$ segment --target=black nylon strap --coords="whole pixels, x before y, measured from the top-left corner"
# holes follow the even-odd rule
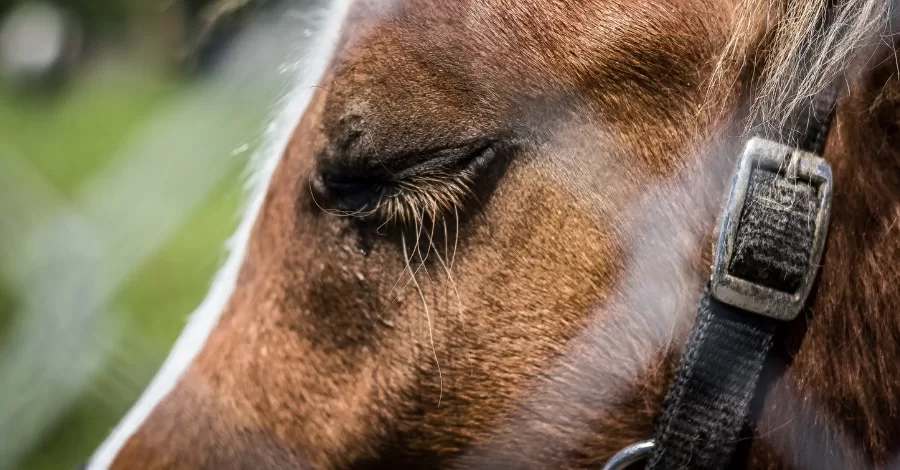
[[[697,316],[672,386],[666,398],[654,434],[655,447],[647,462],[646,470],[682,469],[719,470],[727,467],[749,414],[750,404],[775,333],[778,321],[722,303],[711,295],[708,285],[702,297]],[[729,272],[734,276],[785,292],[795,292],[802,276],[808,268],[814,233],[810,225],[819,207],[812,187],[803,182],[757,168],[751,176],[747,196],[741,213],[734,254],[728,265]],[[805,128],[801,137],[785,136],[800,149],[821,154],[834,112],[835,89],[831,88],[812,101],[810,109],[797,118],[798,128]]]
[[[734,254],[729,266],[729,271],[738,277],[752,281],[757,284],[787,292],[797,292],[808,269],[814,234],[814,224],[810,223],[819,208],[814,186],[780,177],[774,172],[757,169],[750,175],[749,197],[743,208]]]
[[[724,469],[734,449],[766,356],[771,346],[776,321],[747,313],[718,301],[709,295],[708,286],[702,298],[696,322],[683,355],[680,370],[664,403],[664,411],[657,424],[655,450],[648,462],[648,469]]]
[[[793,135],[783,139],[788,145],[794,145],[798,148],[816,154],[820,155],[824,152],[825,141],[833,119],[838,88],[836,84],[833,84],[811,99],[809,106],[802,110],[793,122]]]

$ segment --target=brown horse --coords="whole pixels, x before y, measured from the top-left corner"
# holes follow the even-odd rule
[[[735,464],[750,468],[853,469],[900,467],[900,128],[900,79],[887,0],[581,0],[372,0],[336,5],[320,24],[324,51],[305,62],[311,69],[325,70],[316,87],[300,85],[285,114],[289,138],[279,139],[258,173],[261,192],[236,239],[235,254],[153,384],[92,460],[91,468],[597,468],[622,447],[649,438],[693,320],[709,264],[723,196],[746,132],[780,126],[805,98],[837,79],[841,85],[836,120],[824,153],[835,173],[831,230],[819,281],[800,320],[782,325],[753,415],[752,438],[741,441]]]

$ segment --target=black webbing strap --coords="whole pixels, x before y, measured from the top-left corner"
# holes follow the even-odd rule
[[[718,301],[711,296],[707,287],[701,301],[695,326],[691,333],[678,373],[664,404],[664,411],[657,424],[654,452],[648,460],[648,469],[724,469],[733,452],[753,395],[766,356],[771,346],[776,320],[748,314]]]
[[[811,101],[810,106],[802,111],[795,123],[794,131],[799,133],[796,146],[801,149],[819,155],[823,154],[826,139],[833,119],[838,89],[836,83],[824,90]]]
[[[673,384],[666,398],[654,434],[655,447],[647,462],[647,470],[689,469],[719,470],[727,467],[748,417],[751,402],[779,320],[729,305],[715,298],[707,284]],[[814,224],[820,205],[815,185],[774,168],[753,168],[748,178],[730,259],[726,260],[727,274],[764,288],[786,293],[798,292],[805,277],[810,275],[811,255],[816,234]],[[785,137],[799,149],[820,154],[833,116],[834,93],[832,89],[816,98],[805,115],[798,118],[798,127],[806,129],[800,136]]]

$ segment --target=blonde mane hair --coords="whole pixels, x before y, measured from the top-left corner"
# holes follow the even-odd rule
[[[843,75],[854,67],[866,64],[866,58],[874,53],[874,47],[890,35],[891,0],[741,0],[735,8],[733,33],[728,41],[710,82],[710,90],[722,88],[728,71],[752,69],[753,92],[748,119],[750,124],[758,124],[773,129],[783,127],[794,114],[809,104],[811,98],[836,84],[844,87]],[[749,48],[747,44],[760,44],[756,49]]]

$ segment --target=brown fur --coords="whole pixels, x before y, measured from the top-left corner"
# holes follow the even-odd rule
[[[623,446],[649,437],[695,311],[725,188],[739,145],[749,79],[712,95],[726,113],[700,113],[710,98],[705,88],[732,29],[731,6],[701,0],[657,1],[587,0],[570,4],[516,0],[399,1],[356,6],[328,78],[298,127],[269,188],[233,298],[211,338],[182,381],[120,453],[113,468],[572,468],[597,467]],[[769,386],[759,403],[754,438],[741,448],[740,461],[751,468],[887,468],[900,462],[900,315],[894,303],[900,293],[900,153],[900,88],[891,57],[853,74],[826,152],[836,175],[831,231],[819,285],[804,319],[786,326],[770,366]],[[414,219],[412,226],[378,230],[352,217],[334,217],[319,208],[332,202],[322,188],[319,171],[366,172],[380,166],[394,170],[421,160],[424,152],[480,139],[498,143],[498,161],[472,180],[473,196]]]

